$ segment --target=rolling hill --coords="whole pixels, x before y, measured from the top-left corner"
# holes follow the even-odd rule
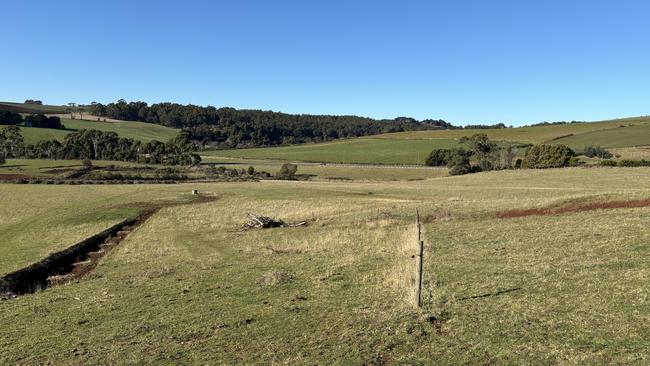
[[[573,149],[579,151],[590,145],[612,148],[620,148],[650,145],[650,116],[603,121],[521,127],[508,129],[437,130],[431,131],[417,131],[393,133],[326,143],[278,147],[211,151],[202,153],[207,156],[220,157],[266,159],[280,159],[296,161],[335,163],[385,164],[422,164],[423,159],[432,149],[458,146],[458,138],[484,132],[493,140],[521,143],[560,143],[568,145]]]
[[[145,142],[153,140],[166,141],[173,137],[178,133],[177,129],[170,128],[158,125],[140,122],[130,121],[108,122],[103,122],[83,120],[61,119],[66,129],[64,130],[25,127],[21,127],[26,143],[35,143],[41,140],[49,140],[53,139],[62,140],[68,134],[77,130],[86,129],[94,129],[115,132],[121,137],[130,138]]]

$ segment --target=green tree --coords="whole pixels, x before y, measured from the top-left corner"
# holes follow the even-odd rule
[[[17,157],[18,151],[24,147],[24,140],[20,128],[16,126],[9,126],[0,130],[0,151],[4,157]]]
[[[472,168],[470,163],[470,159],[471,153],[463,149],[456,149],[451,151],[447,165],[449,169],[449,175],[460,175],[467,174],[472,172]]]
[[[565,145],[559,144],[550,145],[548,144],[541,144],[539,145],[535,145],[528,149],[523,161],[523,166],[526,168],[535,169],[556,168],[569,166],[571,162],[571,158],[575,156],[575,152]]]

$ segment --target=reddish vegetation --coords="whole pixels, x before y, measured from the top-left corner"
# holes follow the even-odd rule
[[[499,218],[508,218],[532,216],[537,216],[554,215],[568,213],[587,211],[602,209],[635,208],[646,207],[650,207],[650,199],[645,199],[643,200],[611,201],[602,202],[576,203],[558,207],[536,208],[516,210],[501,211],[495,215]]]
[[[25,179],[30,177],[26,175],[16,174],[0,174],[0,180],[12,180]]]

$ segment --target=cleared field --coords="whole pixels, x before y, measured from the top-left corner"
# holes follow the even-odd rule
[[[371,138],[361,138],[357,139],[344,140],[319,144],[310,144],[269,148],[240,149],[230,150],[206,151],[201,154],[207,156],[258,159],[290,160],[295,161],[340,163],[347,164],[353,163],[362,164],[422,164],[426,156],[435,148],[450,148],[460,146],[457,140],[444,138],[438,139],[412,141],[396,139]]]
[[[495,218],[497,211],[561,205],[565,203],[650,198],[650,169],[620,169],[616,168],[494,172],[413,182],[343,183],[321,182],[277,182],[198,185],[201,191],[222,195],[219,201],[161,210],[104,259],[94,273],[80,281],[1,303],[0,321],[11,326],[0,328],[0,364],[125,364],[143,362],[165,364],[648,364],[650,300],[647,295],[650,208],[624,208],[506,219]],[[10,237],[39,229],[42,251],[52,240],[72,242],[78,233],[54,228],[75,227],[69,222],[37,221],[47,213],[75,211],[95,201],[94,213],[115,202],[137,201],[155,197],[179,197],[196,185],[148,186],[28,186],[0,185],[3,197],[12,197],[11,210],[2,206],[0,221],[12,226]],[[426,223],[425,306],[422,312],[411,307],[415,246],[413,222],[415,208],[419,208]],[[240,231],[247,212],[273,215],[288,221],[315,220],[307,227]],[[7,246],[2,254],[11,255],[14,246]]]
[[[82,120],[62,119],[62,123],[67,128],[63,130],[26,127],[20,127],[26,142],[29,143],[36,143],[42,140],[50,140],[55,139],[62,141],[66,135],[74,131],[84,129],[95,129],[103,131],[115,132],[121,137],[130,138],[145,142],[155,140],[165,142],[177,135],[178,130],[154,124],[133,121],[105,122]]]

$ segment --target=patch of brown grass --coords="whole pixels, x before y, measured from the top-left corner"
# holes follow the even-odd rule
[[[499,218],[511,218],[533,216],[542,216],[563,214],[604,209],[637,208],[646,207],[650,207],[650,199],[645,199],[641,200],[624,200],[599,202],[579,203],[574,203],[558,207],[551,207],[535,208],[500,211],[495,215]]]

